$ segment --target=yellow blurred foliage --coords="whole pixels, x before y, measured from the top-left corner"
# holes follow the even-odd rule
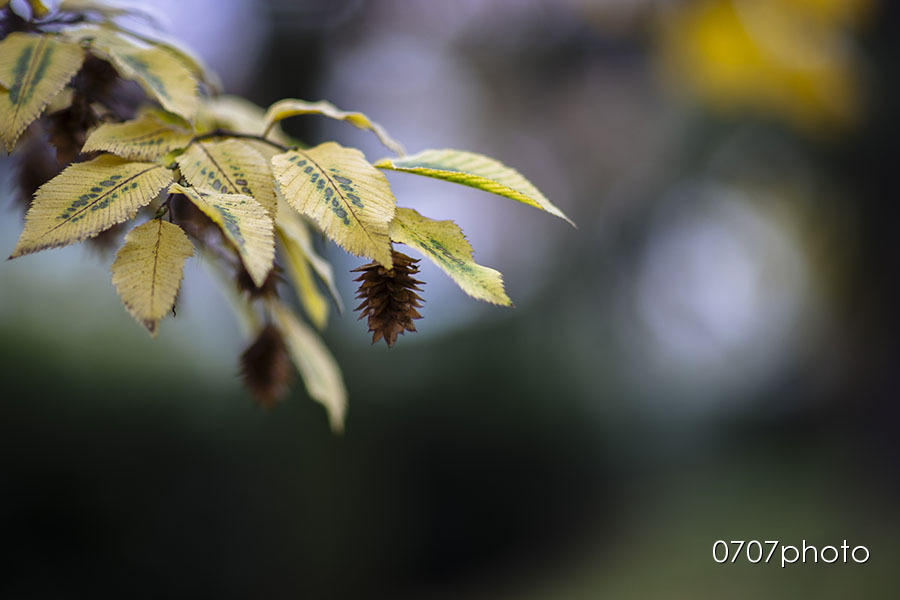
[[[862,105],[861,72],[863,65],[852,40],[852,31],[869,13],[874,0],[693,0],[673,5],[664,12],[661,20],[659,52],[667,81],[680,88],[687,88],[715,109],[727,111],[755,110],[777,115],[806,130],[851,126]]]

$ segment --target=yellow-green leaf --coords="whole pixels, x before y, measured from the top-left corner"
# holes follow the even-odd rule
[[[60,92],[79,69],[84,59],[84,52],[77,44],[60,40],[50,35],[40,35],[16,32],[8,35],[0,44],[0,83],[6,89],[0,92],[0,136],[8,151],[12,151],[18,138],[27,126],[38,117],[52,99]]]
[[[33,18],[40,19],[45,17],[51,13],[51,7],[48,6],[47,3],[42,0],[28,0],[31,7]]]
[[[222,90],[223,86],[220,77],[194,51],[175,38],[164,34],[154,28],[147,36],[135,31],[119,27],[117,24],[113,23],[119,30],[145,43],[158,47],[171,54],[180,61],[198,78],[205,82],[212,90],[217,92]]]
[[[276,300],[272,300],[267,304],[276,323],[283,335],[290,354],[303,380],[309,396],[324,406],[328,414],[332,430],[342,431],[347,405],[347,395],[340,370],[334,358],[315,331],[303,324],[288,307]]]
[[[562,211],[555,206],[531,183],[517,171],[496,160],[483,155],[459,150],[446,149],[442,150],[428,150],[409,156],[382,159],[375,163],[375,167],[421,175],[461,184],[503,196],[546,211],[567,221],[572,224]]]
[[[121,123],[104,124],[95,129],[87,139],[82,149],[83,152],[98,151],[106,151],[129,159],[150,161],[157,160],[172,150],[186,146],[193,136],[191,132],[165,122],[153,111],[148,111],[135,119]]]
[[[329,102],[325,101],[311,102],[295,99],[283,99],[271,105],[266,113],[265,119],[266,125],[264,131],[268,132],[278,121],[294,116],[308,114],[318,114],[334,119],[346,121],[358,128],[373,131],[384,146],[400,155],[404,153],[402,145],[391,137],[381,125],[370,120],[364,113],[345,111],[339,109]]]
[[[92,50],[112,63],[122,77],[136,81],[148,95],[154,98],[167,110],[193,122],[199,106],[199,98],[196,79],[189,69],[180,59],[161,46],[142,46],[135,40],[108,28],[96,26],[90,26],[68,32],[77,39],[90,40]]]
[[[265,110],[257,105],[239,96],[227,95],[205,98],[201,104],[197,122],[198,131],[204,133],[216,129],[223,129],[247,134],[260,135],[265,127]]]
[[[276,199],[272,171],[266,159],[255,149],[242,141],[235,139],[231,139],[219,142],[195,142],[176,160],[186,180],[196,188],[213,193],[232,194],[242,194],[251,196],[268,211],[273,219],[276,213]]]
[[[328,301],[326,296],[322,293],[313,276],[313,272],[325,283],[339,310],[343,308],[335,285],[332,266],[314,251],[308,226],[294,210],[282,204],[279,208],[278,217],[276,221],[276,235],[280,243],[284,260],[283,265],[288,272],[301,305],[312,323],[320,330],[326,328],[328,313]]]
[[[282,249],[282,254],[286,262],[285,266],[302,307],[313,324],[320,330],[324,329],[327,323],[328,315],[328,302],[326,297],[319,289],[314,280],[310,266],[302,250],[297,242],[284,234],[280,228],[276,226],[276,235]]]
[[[172,171],[157,163],[133,162],[111,155],[103,155],[90,161],[71,165],[47,183],[40,187],[26,216],[25,226],[11,258],[48,248],[66,245],[91,237],[116,224],[132,218],[140,208],[150,203],[160,191],[173,181]]]
[[[227,239],[235,246],[248,272],[257,286],[262,286],[273,265],[275,248],[274,243],[273,221],[264,207],[250,196],[241,194],[227,194],[203,191],[195,188],[182,186],[176,183],[170,186],[169,192],[185,194],[195,205],[218,225]]]
[[[112,281],[128,312],[155,336],[159,321],[172,309],[182,280],[184,261],[193,254],[193,246],[180,227],[157,218],[130,230],[111,267]]]
[[[343,304],[335,283],[334,273],[331,264],[317,253],[313,246],[313,241],[307,223],[301,216],[282,201],[279,204],[276,222],[276,228],[286,237],[291,239],[299,248],[315,273],[325,285],[337,307],[339,312],[343,312]]]
[[[58,93],[51,99],[46,108],[45,112],[46,116],[68,108],[71,106],[74,96],[74,90],[70,87],[65,87],[62,91]]]
[[[461,289],[474,298],[501,305],[508,306],[512,303],[505,292],[501,274],[497,271],[474,263],[472,249],[460,228],[451,221],[437,221],[420,215],[417,211],[406,208],[398,208],[394,219],[391,224],[390,234],[393,241],[407,245],[422,253],[443,270],[458,284]]]
[[[388,227],[394,213],[395,201],[387,181],[382,174],[368,163],[360,151],[343,147],[333,142],[327,142],[309,150],[297,149],[272,157],[272,170],[279,185],[282,197],[295,209],[311,218],[331,239],[351,253],[371,258],[388,267],[392,265]]]

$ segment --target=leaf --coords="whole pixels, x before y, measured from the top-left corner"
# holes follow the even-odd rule
[[[372,258],[387,267],[391,265],[390,244],[388,226],[394,214],[395,202],[388,183],[382,174],[368,163],[360,151],[343,147],[333,142],[327,142],[309,150],[297,149],[272,157],[272,169],[284,199],[299,212],[308,216],[334,241],[353,254]]]
[[[46,2],[42,0],[29,0],[29,2],[32,12],[34,19],[40,19],[45,17],[51,13],[51,7],[48,7]]]
[[[262,286],[273,265],[275,248],[274,241],[273,223],[265,208],[250,196],[241,194],[228,194],[204,191],[191,187],[187,187],[174,183],[169,188],[170,192],[184,194],[203,212],[219,226],[226,238],[234,244],[247,270],[258,287]]]
[[[214,282],[222,293],[233,313],[244,338],[249,338],[256,334],[263,326],[260,316],[247,296],[241,293],[235,284],[233,270],[227,269],[216,253],[200,244],[197,250],[200,259],[208,273],[212,276]]]
[[[16,32],[8,35],[0,44],[0,83],[5,89],[0,94],[0,136],[6,147],[7,151],[11,152],[24,129],[37,118],[48,104],[65,86],[80,68],[84,58],[84,51],[76,44],[60,40],[50,35],[39,35]]]
[[[27,214],[25,226],[11,258],[48,248],[66,245],[91,237],[118,223],[131,219],[140,208],[150,203],[160,191],[173,181],[172,172],[159,163],[133,162],[111,155],[103,155],[90,161],[71,165],[39,189]]]
[[[311,322],[320,330],[327,324],[328,302],[313,279],[312,274],[314,271],[326,285],[339,310],[344,310],[334,282],[334,275],[331,265],[314,251],[311,236],[307,226],[300,215],[282,203],[279,208],[276,224],[276,235],[281,244],[286,263],[286,267],[302,305]]]
[[[12,12],[26,21],[37,20],[44,18],[51,12],[52,6],[48,7],[46,2],[42,0],[19,0],[19,2],[14,2],[10,7]],[[4,0],[0,2],[0,9],[11,3],[7,0]]]
[[[218,129],[223,129],[248,134],[261,135],[265,127],[265,110],[255,104],[241,97],[232,95],[221,95],[216,97],[205,99],[201,105],[197,121],[197,128],[202,133]]]
[[[445,149],[443,150],[427,150],[414,155],[397,158],[385,158],[376,162],[375,166],[379,168],[417,174],[462,184],[506,197],[546,211],[565,220],[574,226],[571,220],[545,197],[539,190],[517,171],[496,160],[480,154],[457,150]]]
[[[195,142],[182,154],[176,158],[183,175],[188,182],[196,188],[213,193],[232,194],[243,194],[251,196],[266,209],[270,216],[274,218],[277,206],[272,171],[266,159],[256,150],[242,141],[233,139],[219,142]]]
[[[44,114],[49,115],[59,111],[67,109],[71,106],[74,96],[74,91],[72,87],[65,87],[62,91],[57,94],[51,99],[46,108]]]
[[[295,99],[285,99],[272,104],[266,112],[265,120],[266,124],[264,132],[268,133],[275,123],[293,116],[308,114],[317,114],[339,120],[343,120],[361,129],[366,129],[374,132],[382,144],[399,155],[405,154],[401,144],[392,138],[380,124],[371,121],[364,113],[343,111],[326,101],[311,102]]]
[[[129,313],[155,336],[159,321],[172,309],[182,280],[184,263],[193,253],[193,246],[179,226],[158,219],[154,219],[130,230],[111,267],[112,282]]]
[[[281,229],[276,227],[276,235],[281,245],[286,263],[286,267],[301,305],[312,323],[320,330],[324,329],[327,323],[328,315],[328,302],[317,286],[312,276],[312,271],[303,251],[295,240],[285,235]]]
[[[186,65],[173,54],[160,46],[141,46],[127,37],[109,28],[97,26],[89,26],[67,32],[77,39],[90,41],[92,51],[109,61],[123,78],[136,81],[148,95],[154,98],[167,110],[193,122],[199,107],[199,98],[196,79]]]
[[[162,49],[171,54],[186,66],[192,74],[206,83],[215,92],[221,91],[223,87],[221,80],[216,72],[211,69],[199,55],[175,38],[164,34],[157,30],[153,30],[147,35],[122,27],[113,21],[112,25],[122,32],[143,42]]]
[[[317,253],[313,247],[312,238],[306,222],[299,214],[288,207],[285,202],[280,202],[276,222],[276,228],[283,236],[292,240],[299,248],[315,273],[325,285],[337,307],[339,312],[343,312],[343,304],[335,283],[334,274],[331,264]]]
[[[108,18],[127,16],[140,17],[155,25],[164,26],[167,19],[163,15],[146,4],[118,2],[114,0],[62,0],[59,7],[60,11],[80,13],[93,13]]]
[[[95,129],[88,137],[81,152],[106,151],[129,159],[151,161],[159,159],[172,150],[186,146],[192,138],[192,133],[176,126],[163,122],[154,111],[148,111],[135,119],[121,123],[104,124]]]
[[[267,305],[276,323],[281,330],[292,358],[303,379],[309,396],[323,405],[328,413],[332,430],[338,432],[342,430],[347,406],[347,394],[339,368],[334,358],[316,333],[300,321],[289,308],[276,300],[270,300]]]
[[[504,289],[502,276],[498,271],[476,264],[473,259],[473,252],[461,229],[451,221],[437,221],[420,215],[417,211],[406,208],[398,208],[390,230],[391,239],[420,251],[452,278],[462,290],[474,298],[501,305],[508,306],[512,304]]]

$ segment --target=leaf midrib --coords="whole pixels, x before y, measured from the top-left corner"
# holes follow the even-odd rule
[[[26,97],[25,90],[29,87],[39,64],[43,56],[48,39],[42,35],[39,40],[31,61],[20,86],[19,97],[23,99]],[[17,121],[19,110],[27,102],[17,102],[13,117],[13,122]]]
[[[36,239],[40,239],[51,233],[57,229],[67,224],[76,216],[87,210],[110,194],[118,189],[122,186],[147,173],[155,169],[166,168],[161,165],[152,165],[152,166],[123,180],[115,186],[110,188],[104,193],[100,195],[95,199],[71,215],[62,222],[53,227],[42,234]]]
[[[154,305],[157,269],[160,254],[159,250],[162,236],[162,220],[157,218],[158,224],[158,228],[153,255],[153,265],[151,278],[150,299],[150,314],[155,315]]]
[[[377,245],[376,241],[371,235],[366,227],[353,209],[351,204],[343,194],[325,169],[307,153],[299,149],[294,150],[302,155],[310,161],[330,183],[335,192],[341,199],[347,209],[357,222],[359,226],[373,244]]]
[[[235,194],[240,193],[237,185],[229,177],[227,173],[216,160],[203,143],[197,143],[197,145],[206,155],[215,168],[221,173],[222,178],[228,182],[233,192],[216,192],[219,193],[228,193]]]

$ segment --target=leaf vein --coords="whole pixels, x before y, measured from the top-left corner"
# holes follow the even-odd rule
[[[78,210],[74,212],[60,223],[40,235],[37,239],[42,238],[59,228],[67,224],[75,217],[93,206],[115,191],[138,177],[147,173],[155,169],[164,168],[162,165],[154,165],[123,180]]]
[[[154,308],[155,302],[155,291],[156,285],[157,269],[160,253],[160,246],[162,234],[162,220],[157,218],[158,224],[158,228],[156,242],[154,248],[153,265],[151,278],[150,301],[150,314],[155,314]]]
[[[19,98],[28,98],[26,92],[37,69],[37,65],[39,64],[47,42],[47,38],[43,36],[38,40],[38,45],[30,63],[20,86]],[[21,107],[27,104],[27,100],[23,102],[17,102],[13,117],[13,123],[18,118],[18,114]]]
[[[320,172],[331,185],[335,192],[342,200],[346,208],[352,215],[368,238],[374,243],[376,242],[352,207],[352,203],[350,203],[325,169],[320,166],[316,161],[305,152],[299,149],[295,150],[308,159]]]
[[[230,193],[239,193],[239,188],[229,177],[227,173],[219,164],[205,146],[204,144],[198,142],[198,146],[206,155],[215,168],[221,173],[222,178],[228,182],[232,190]]]

